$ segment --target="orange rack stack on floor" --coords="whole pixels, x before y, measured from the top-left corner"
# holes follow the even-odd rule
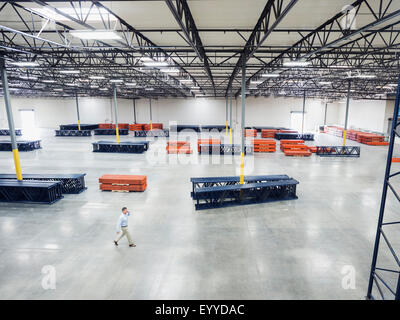
[[[219,139],[198,139],[197,143],[198,151],[199,153],[200,151],[200,145],[221,145],[221,140]]]
[[[132,131],[143,131],[143,128],[144,124],[130,124],[129,126],[129,130]]]
[[[275,133],[276,133],[279,131],[275,129],[262,129],[261,132],[261,137],[264,138],[275,138]]]
[[[308,146],[304,144],[304,140],[281,140],[281,142],[280,149],[284,152],[285,156],[299,156],[306,157],[311,156],[312,153],[310,151]]]
[[[253,142],[254,148],[254,152],[276,152],[276,141],[274,140],[266,139],[268,140],[260,139],[254,139]]]
[[[245,137],[257,137],[257,130],[255,129],[245,129]]]
[[[152,126],[153,131],[154,129],[158,129],[162,130],[163,128],[163,124],[161,123],[153,123],[152,125],[148,124],[144,124],[143,126],[143,130],[146,131],[150,131]]]
[[[389,142],[384,141],[384,136],[372,133],[358,133],[357,136],[357,141],[364,144],[375,146],[385,146],[389,145]]]
[[[119,123],[118,125],[119,129],[129,129],[129,124],[127,123]],[[112,129],[116,129],[116,125],[114,124],[112,124]]]
[[[167,145],[166,149],[168,154],[191,154],[192,152],[192,150],[190,148],[190,143],[186,141],[169,141],[168,143],[167,141]]]
[[[102,124],[98,124],[99,129],[112,129],[112,124],[110,123],[100,123]]]
[[[147,177],[140,175],[116,175],[106,174],[99,178],[100,190],[107,191],[113,191],[138,192],[142,192],[146,190],[147,184]]]

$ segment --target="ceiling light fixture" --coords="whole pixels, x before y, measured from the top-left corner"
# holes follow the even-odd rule
[[[113,83],[121,83],[124,81],[121,79],[110,79],[110,82]]]
[[[21,76],[18,78],[26,80],[36,80],[39,78],[35,76]]]
[[[288,67],[305,67],[311,64],[309,63],[311,62],[305,61],[287,61],[283,63],[283,66]]]
[[[261,75],[263,77],[272,78],[276,78],[280,76],[280,74],[270,73],[266,73]]]
[[[76,70],[68,69],[70,70],[66,69],[68,70],[60,70],[59,72],[63,74],[79,74],[80,72],[80,70]]]
[[[14,62],[8,62],[12,65],[19,67],[35,67],[40,65],[36,62],[28,61],[16,61]]]
[[[73,36],[81,39],[88,40],[118,40],[122,38],[116,33],[112,30],[71,30],[69,33]]]
[[[143,62],[144,66],[149,67],[164,67],[170,65],[166,62],[158,61],[153,61],[149,62]]]
[[[43,79],[42,82],[47,83],[54,83],[57,81],[50,79]]]
[[[106,78],[103,76],[89,76],[89,79],[94,80],[101,80]]]

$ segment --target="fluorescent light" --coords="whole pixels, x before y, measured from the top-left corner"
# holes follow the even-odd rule
[[[150,62],[155,61],[151,58],[146,56],[142,57],[138,60],[146,62]]]
[[[329,85],[333,82],[326,81],[322,81],[317,83],[320,85]]]
[[[75,86],[78,84],[72,83],[65,83],[66,86]]]
[[[18,78],[22,79],[27,80],[35,80],[39,79],[35,76],[21,76]]]
[[[251,80],[250,83],[253,84],[260,84],[264,82],[265,81],[259,80]]]
[[[59,72],[63,74],[79,74],[80,72],[80,70],[71,70],[73,69],[69,70],[68,69],[66,70],[60,70]]]
[[[81,39],[90,40],[117,40],[122,38],[112,30],[71,30],[69,33],[73,36]]]
[[[106,78],[103,76],[89,76],[89,79],[96,80],[101,80]]]
[[[330,65],[332,66],[328,66],[328,68],[341,69],[346,69],[350,68],[349,66],[341,65]]]
[[[125,85],[128,86],[135,86],[138,84],[135,82],[126,82]]]
[[[391,83],[393,84],[388,84],[388,86],[395,87],[399,86],[397,85],[399,84]]]
[[[149,87],[144,89],[147,91],[152,91],[155,89],[153,88]]]
[[[36,62],[28,61],[17,61],[15,62],[8,62],[12,65],[20,67],[35,67],[40,65]]]
[[[107,91],[109,89],[107,88],[100,88],[99,90],[103,91]]]
[[[304,67],[309,65],[311,63],[307,61],[288,61],[283,63],[283,66],[290,67]]]
[[[198,86],[192,86],[191,89],[195,90],[199,90],[201,88]]]
[[[61,88],[55,88],[52,90],[57,91],[63,91],[63,89]]]
[[[272,78],[276,78],[280,76],[280,74],[269,73],[266,73],[261,75],[263,77]]]
[[[164,67],[170,65],[166,62],[156,61],[153,61],[149,62],[143,62],[144,66],[151,67]]]
[[[57,10],[70,16],[75,19],[80,19],[85,16],[86,22],[93,21],[111,20],[114,21],[118,19],[115,16],[109,13],[106,9],[97,7],[95,10],[90,7],[70,8],[65,7],[61,7],[56,9]],[[53,8],[49,7],[43,7],[39,8],[30,8],[28,9],[52,20],[63,21],[69,21],[71,20],[61,14],[58,14]]]
[[[182,83],[191,83],[194,81],[190,79],[180,79],[182,80],[178,80]]]
[[[355,77],[357,78],[367,79],[376,78],[376,75],[366,74],[360,74]]]
[[[161,72],[168,73],[173,73],[175,74],[180,72],[180,70],[175,68],[164,68],[160,69]]]
[[[124,81],[121,79],[110,79],[110,82],[113,83],[121,83]]]
[[[55,80],[47,79],[43,79],[42,82],[47,83],[55,83],[56,81]]]
[[[94,89],[95,88],[99,88],[99,86],[97,85],[91,85],[90,88]]]

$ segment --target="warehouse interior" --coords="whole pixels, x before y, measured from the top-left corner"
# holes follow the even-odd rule
[[[396,140],[399,108],[400,40],[400,2],[389,0],[248,0],[172,0],[90,1],[35,0],[0,2],[0,164],[0,299],[146,299],[325,300],[400,299],[400,264],[396,249],[400,246],[398,213],[400,149]],[[124,206],[130,210],[129,229],[137,246],[131,249],[124,238],[114,246],[115,224]],[[80,190],[65,192],[67,186],[55,178],[60,175],[80,178]],[[141,177],[143,184],[137,191],[119,178]]]

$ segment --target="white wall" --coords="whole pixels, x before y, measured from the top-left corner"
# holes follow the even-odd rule
[[[153,122],[161,122],[167,127],[170,121],[176,121],[181,124],[225,124],[225,99],[191,98],[189,99],[166,99],[152,100]],[[56,128],[61,124],[76,123],[76,112],[75,99],[33,98],[20,98],[12,96],[11,101],[13,109],[16,127],[20,127],[21,123],[18,110],[22,108],[34,108],[37,127],[48,128]],[[303,102],[302,98],[298,98],[248,97],[246,101],[246,126],[275,126],[290,127],[290,111],[301,111]],[[384,131],[387,115],[393,112],[393,107],[384,101],[365,101],[359,102],[351,101],[349,116],[349,126],[378,131]],[[82,123],[95,123],[110,122],[115,118],[112,109],[111,98],[79,98],[80,111]],[[321,100],[306,99],[306,131],[313,130],[324,122],[325,104]],[[133,100],[118,99],[118,118],[120,123],[133,123]],[[328,104],[327,119],[327,124],[344,124],[345,104]],[[136,117],[138,123],[149,123],[149,99],[141,99],[136,102]],[[241,98],[233,101],[233,121],[240,125],[241,120]],[[0,127],[7,127],[4,101],[0,99]]]
[[[348,128],[353,128],[362,129],[380,132],[386,132],[385,127],[385,123],[386,105],[386,101],[382,100],[350,100],[348,122]],[[337,124],[344,126],[345,121],[346,103],[337,103],[338,115],[338,120]]]

